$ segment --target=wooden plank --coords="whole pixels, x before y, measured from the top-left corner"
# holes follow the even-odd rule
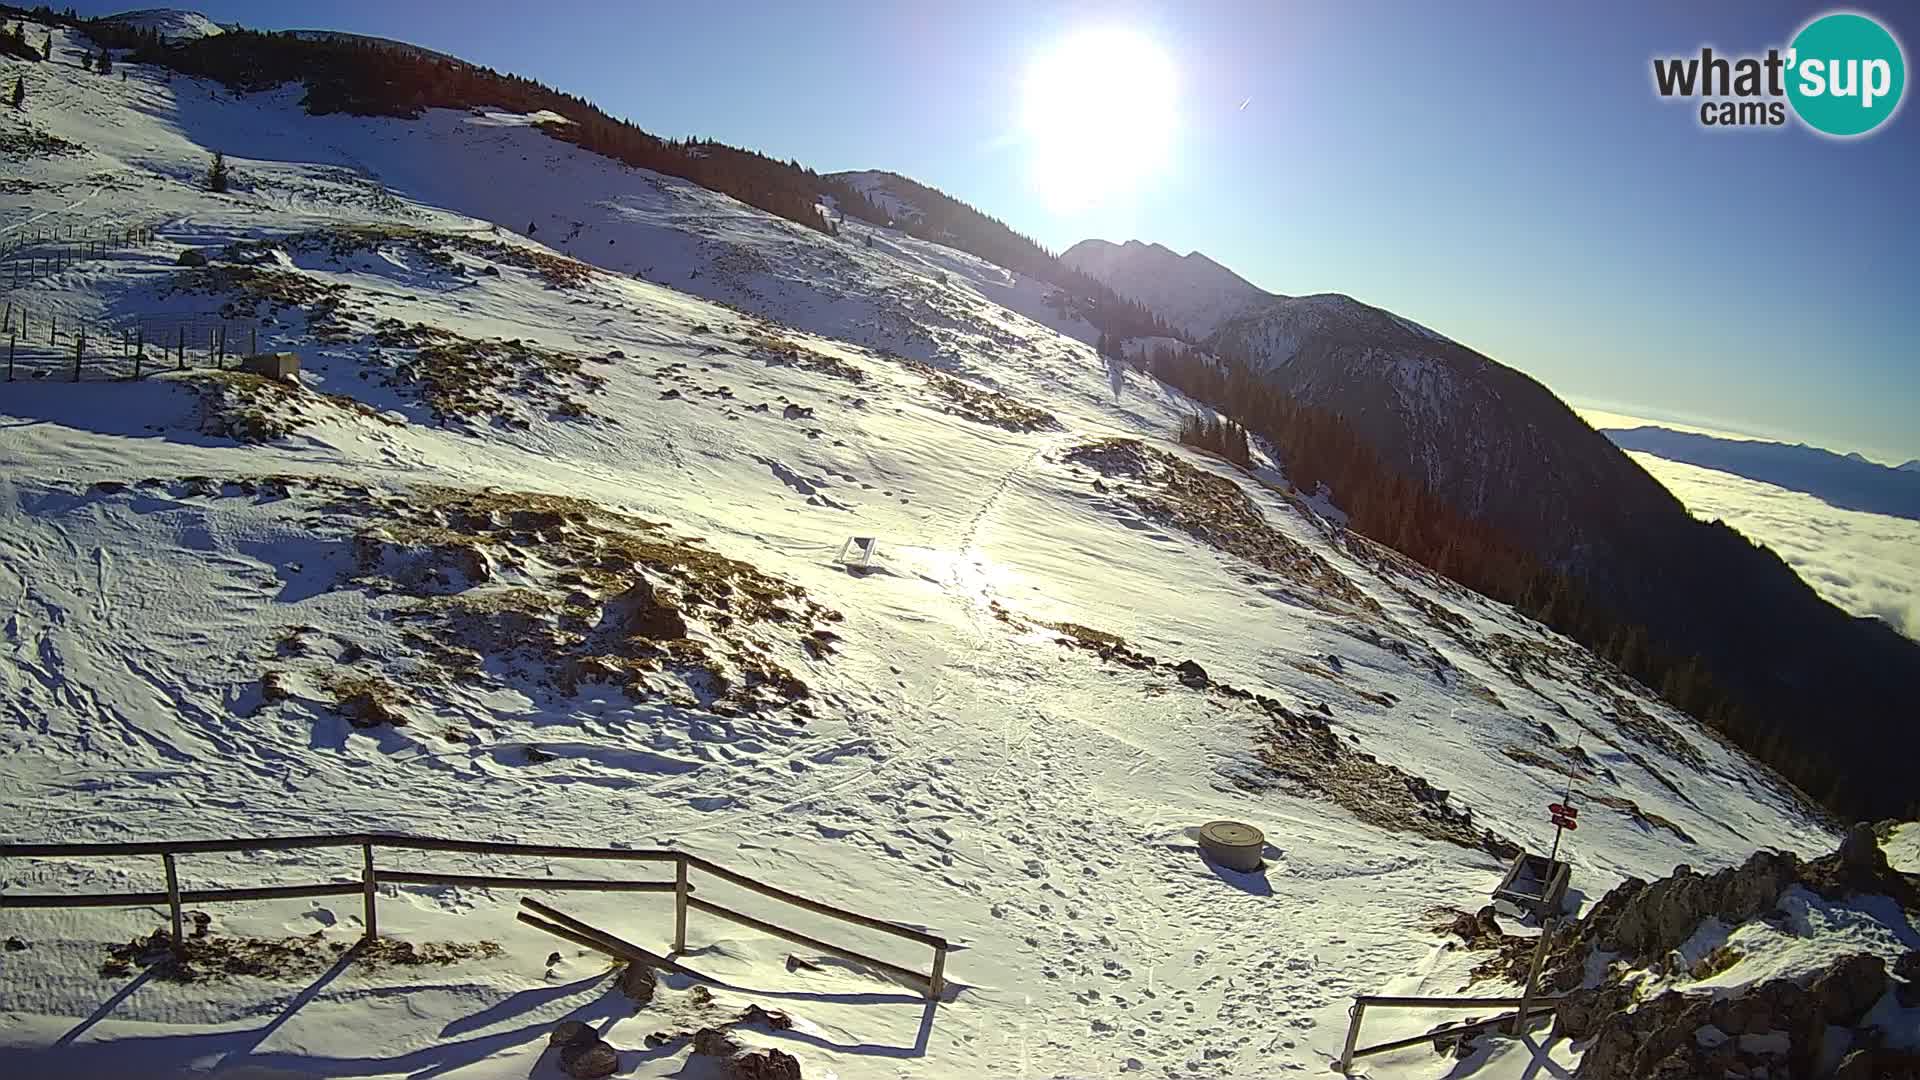
[[[379,879],[386,883],[416,885],[441,885],[557,891],[668,893],[675,892],[676,883],[602,879],[557,878],[445,873],[382,871]]]
[[[724,868],[697,856],[686,856],[694,867],[741,887],[819,914],[938,948],[948,948],[948,942],[941,937],[884,920],[852,912],[836,906],[809,899]]]
[[[689,901],[690,907],[782,939],[867,966],[922,987],[930,988],[930,980],[928,976],[917,971],[853,951],[744,914],[693,896]]]
[[[1354,1000],[1361,1005],[1372,1006],[1436,1008],[1518,1007],[1523,1001],[1518,997],[1422,997],[1357,995]],[[1558,998],[1541,997],[1536,999],[1541,1005],[1556,1002]]]
[[[345,834],[189,841],[115,842],[86,844],[0,844],[0,857],[98,857],[122,855],[153,855],[264,850],[290,850],[308,848],[359,846],[367,841],[361,834]]]
[[[638,959],[650,966],[679,973],[708,982],[715,981],[670,959],[638,946],[603,929],[592,925],[528,897],[522,897],[520,903],[540,915],[578,934],[600,940],[624,954]]]
[[[463,852],[482,854],[647,862],[663,862],[678,859],[680,855],[672,850],[607,848],[483,841],[453,840],[392,834],[373,834],[365,838],[377,846],[421,850]]]
[[[1362,1048],[1351,1052],[1351,1058],[1358,1058],[1433,1042],[1435,1039],[1483,1030],[1518,1022],[1519,1013],[1504,1013],[1499,1016]],[[1526,1019],[1532,1020],[1552,1013],[1552,1008],[1535,1008]]]
[[[631,962],[639,960],[638,957],[618,951],[610,944],[546,921],[528,912],[523,911],[515,913],[517,921],[576,944],[602,953],[614,959]]]
[[[74,894],[34,894],[0,893],[0,908],[42,909],[162,906],[169,903],[169,893],[162,892],[145,892]],[[180,894],[181,903],[205,903],[350,895],[360,893],[363,886],[358,881],[253,888],[182,890]]]

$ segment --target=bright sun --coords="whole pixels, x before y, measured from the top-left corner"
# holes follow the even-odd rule
[[[1174,132],[1175,92],[1173,67],[1165,52],[1150,39],[1131,29],[1106,29],[1080,32],[1037,60],[1027,75],[1023,123],[1033,151],[1033,185],[1058,210],[1079,210],[1131,189],[1165,165]]]

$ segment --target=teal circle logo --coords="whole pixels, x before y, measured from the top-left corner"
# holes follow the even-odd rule
[[[1862,135],[1878,127],[1896,111],[1904,88],[1905,63],[1901,46],[1887,30],[1870,17],[1852,13],[1834,13],[1813,20],[1793,40],[1789,54],[1788,97],[1796,113],[1807,125],[1824,134],[1843,137]]]

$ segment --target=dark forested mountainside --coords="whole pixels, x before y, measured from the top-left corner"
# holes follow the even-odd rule
[[[1569,478],[1553,473],[1553,458],[1516,453],[1568,409],[1539,385],[1482,357],[1481,362],[1520,381],[1496,378],[1498,410],[1467,410],[1480,426],[1472,444],[1411,447],[1387,403],[1399,396],[1384,365],[1348,355],[1324,375],[1336,379],[1337,393],[1312,375],[1313,357],[1338,358],[1334,343],[1307,341],[1291,363],[1279,365],[1168,348],[1155,349],[1148,363],[1155,376],[1214,406],[1273,447],[1295,485],[1310,492],[1324,482],[1355,529],[1494,599],[1509,603],[1601,653],[1684,710],[1722,732],[1837,812],[1854,817],[1910,816],[1920,809],[1920,788],[1910,776],[1920,734],[1911,723],[1914,700],[1920,700],[1920,647],[1876,620],[1855,618],[1822,599],[1777,555],[1721,523],[1695,520],[1652,479],[1589,428],[1580,437],[1619,459],[1591,466],[1588,492],[1571,491],[1553,512],[1492,517],[1486,501],[1467,511],[1462,491],[1436,486],[1431,477],[1475,492],[1492,483],[1543,499]],[[1427,454],[1467,455],[1459,467],[1489,472],[1478,489],[1427,469]],[[1344,410],[1354,400],[1363,402],[1358,419]]]

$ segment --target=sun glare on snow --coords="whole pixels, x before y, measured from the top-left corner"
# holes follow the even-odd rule
[[[1173,67],[1165,51],[1143,34],[1123,29],[1081,31],[1036,60],[1026,78],[1023,121],[1032,151],[1032,183],[1056,210],[1078,210],[1134,188],[1165,164],[1174,130],[1175,83]]]

